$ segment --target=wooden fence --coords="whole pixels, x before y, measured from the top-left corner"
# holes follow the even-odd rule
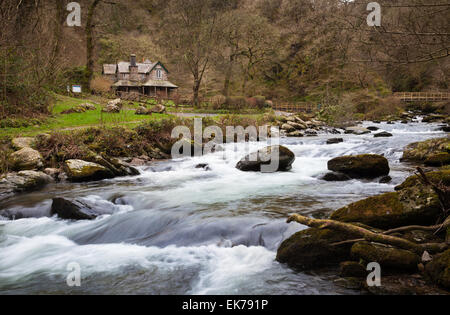
[[[401,100],[406,102],[423,101],[433,102],[450,100],[450,93],[438,92],[396,92],[398,93],[394,93],[394,97],[398,98]]]
[[[307,113],[312,113],[317,110],[317,106],[313,104],[308,104],[304,103],[306,104],[274,104],[272,107],[273,110],[294,113],[300,113],[298,112]]]

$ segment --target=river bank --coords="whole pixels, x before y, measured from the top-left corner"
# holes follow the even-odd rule
[[[339,286],[339,277],[335,269],[297,272],[275,261],[277,249],[282,242],[306,227],[296,223],[286,224],[287,217],[296,212],[315,218],[327,218],[335,210],[366,197],[392,191],[414,172],[414,165],[400,162],[405,147],[412,142],[444,137],[438,123],[382,123],[364,122],[360,127],[364,128],[374,126],[394,135],[386,138],[374,138],[374,133],[358,135],[354,133],[336,135],[319,132],[316,136],[280,138],[280,143],[295,153],[296,158],[291,171],[269,174],[241,172],[234,167],[248,150],[253,151],[266,146],[261,142],[224,144],[223,150],[206,156],[172,160],[155,161],[136,167],[141,175],[120,177],[91,182],[72,183],[67,181],[47,185],[38,191],[10,197],[1,204],[2,214],[23,219],[1,221],[0,265],[1,291],[5,293],[53,293],[58,292],[91,293],[245,294],[358,294],[362,291]],[[328,182],[321,179],[327,171],[327,161],[339,156],[365,153],[383,154],[389,160],[391,183],[381,183],[377,181],[353,179],[345,182]],[[80,199],[96,208],[110,211],[91,221],[67,221],[51,215],[52,198]],[[67,263],[77,261],[82,267],[83,282],[81,288],[68,288],[65,283]],[[339,137],[344,141],[331,145],[327,144],[328,139]],[[195,167],[200,164],[208,164],[209,169]]]

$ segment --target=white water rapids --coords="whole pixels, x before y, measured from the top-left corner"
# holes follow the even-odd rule
[[[356,293],[333,285],[334,273],[326,271],[315,273],[296,272],[275,261],[276,249],[283,240],[305,227],[295,223],[286,224],[288,215],[296,212],[317,217],[325,217],[337,208],[368,196],[390,191],[412,173],[412,167],[399,162],[404,147],[409,143],[444,136],[436,124],[382,124],[364,123],[365,126],[373,125],[394,134],[392,138],[374,138],[372,134],[360,136],[352,135],[322,135],[310,138],[284,138],[279,141],[295,153],[296,157],[292,171],[269,174],[241,172],[235,168],[237,161],[248,153],[264,147],[266,143],[230,144],[224,146],[225,151],[201,157],[159,162],[141,169],[142,175],[81,184],[53,184],[41,191],[17,196],[0,205],[0,214],[5,216],[0,222],[0,294],[24,293],[149,294],[327,294]],[[337,156],[363,153],[384,154],[389,160],[393,182],[381,185],[376,181],[325,182],[318,178],[327,171],[327,161]],[[87,199],[99,209],[107,209],[113,213],[94,220],[73,222],[48,216],[53,197],[78,198]],[[67,287],[68,263],[77,262],[81,268],[81,287]],[[344,143],[325,145],[326,138],[343,137]],[[198,163],[209,163],[210,171],[194,168]],[[22,218],[14,220],[7,219],[5,214]]]

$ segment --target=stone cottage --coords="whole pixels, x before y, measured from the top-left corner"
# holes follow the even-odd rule
[[[113,81],[114,82],[113,87],[117,94],[121,94],[123,92],[137,92],[151,97],[166,98],[172,98],[177,92],[178,86],[172,83],[168,79],[169,70],[159,61],[154,63],[146,59],[143,63],[136,63],[136,55],[132,54],[129,62],[122,61],[115,64],[104,64],[102,72],[103,76]]]

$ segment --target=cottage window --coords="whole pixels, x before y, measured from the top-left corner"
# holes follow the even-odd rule
[[[156,76],[158,79],[162,79],[162,70],[158,69],[157,71],[156,69]]]

